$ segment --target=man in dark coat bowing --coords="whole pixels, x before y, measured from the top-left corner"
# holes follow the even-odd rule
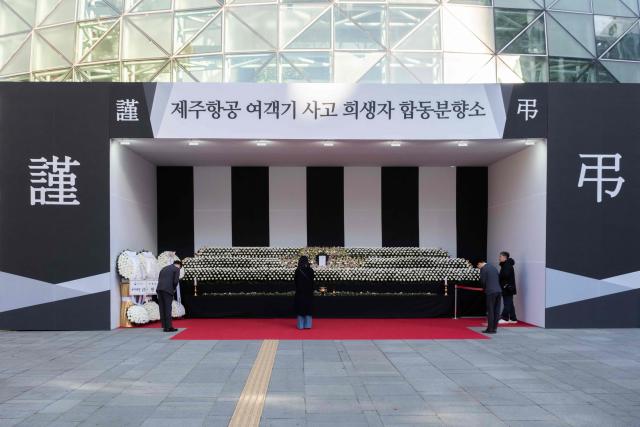
[[[156,291],[159,305],[161,322],[164,332],[174,332],[178,330],[172,327],[172,304],[177,285],[178,285],[180,276],[180,270],[182,266],[182,262],[177,259],[174,263],[161,269],[159,276],[158,283]]]
[[[502,292],[499,281],[499,274],[496,268],[492,265],[488,264],[484,261],[480,261],[477,266],[480,270],[480,282],[486,294],[487,322],[487,329],[483,331],[483,333],[496,334],[501,303],[500,297]]]

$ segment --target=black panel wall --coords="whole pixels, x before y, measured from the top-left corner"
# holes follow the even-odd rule
[[[232,201],[232,246],[269,246],[269,167],[233,167],[231,173]]]
[[[419,167],[381,167],[381,205],[382,227],[382,245],[391,247],[414,246],[419,246]]]
[[[342,167],[307,167],[307,246],[344,246],[344,171]]]
[[[179,257],[192,256],[194,252],[194,214],[193,167],[157,167],[157,212],[158,234],[158,254],[168,250],[175,251]]]
[[[488,201],[488,167],[458,167],[456,180],[456,218],[457,240],[457,256],[471,261],[475,264],[478,260],[486,260],[487,254]]]

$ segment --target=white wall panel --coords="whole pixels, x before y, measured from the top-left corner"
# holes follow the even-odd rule
[[[419,167],[419,215],[420,247],[439,247],[447,250],[451,256],[455,256],[457,252],[456,233],[456,169],[449,167]]]
[[[306,167],[269,167],[269,224],[270,246],[280,247],[285,246],[302,247],[306,246],[307,235],[306,196]]]
[[[344,167],[344,219],[345,247],[380,247],[382,243],[381,195],[381,167]]]
[[[194,167],[194,238],[195,250],[207,246],[231,246],[232,241],[231,228],[231,167]]]
[[[120,296],[119,285],[120,281],[116,269],[117,254],[126,249],[137,250],[147,249],[157,255],[157,193],[156,166],[141,157],[129,149],[117,143],[111,143],[110,152],[110,244],[111,266],[111,328],[119,327]]]
[[[489,167],[488,186],[488,261],[497,265],[499,252],[505,250],[509,252],[516,262],[515,267],[518,293],[515,298],[516,312],[519,319],[539,326],[544,326],[545,318],[546,197],[546,166],[547,152],[545,143],[538,144],[497,162]]]

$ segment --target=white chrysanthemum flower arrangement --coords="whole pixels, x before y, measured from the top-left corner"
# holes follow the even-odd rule
[[[160,320],[160,313],[159,306],[156,302],[152,301],[148,301],[142,305],[147,312],[149,319],[151,322]]]
[[[171,312],[172,318],[180,318],[185,316],[186,312],[185,307],[179,302],[175,300],[172,303],[172,308]]]
[[[150,319],[149,320],[149,315],[146,309],[141,305],[133,305],[127,309],[127,318],[131,323],[139,325],[149,323]]]

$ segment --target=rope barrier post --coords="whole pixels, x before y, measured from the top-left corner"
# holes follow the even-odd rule
[[[456,286],[454,286],[454,320],[456,320],[458,319],[457,315],[457,311],[458,293],[458,287]]]
[[[197,291],[198,283],[197,278],[194,278],[194,296],[198,296]]]

